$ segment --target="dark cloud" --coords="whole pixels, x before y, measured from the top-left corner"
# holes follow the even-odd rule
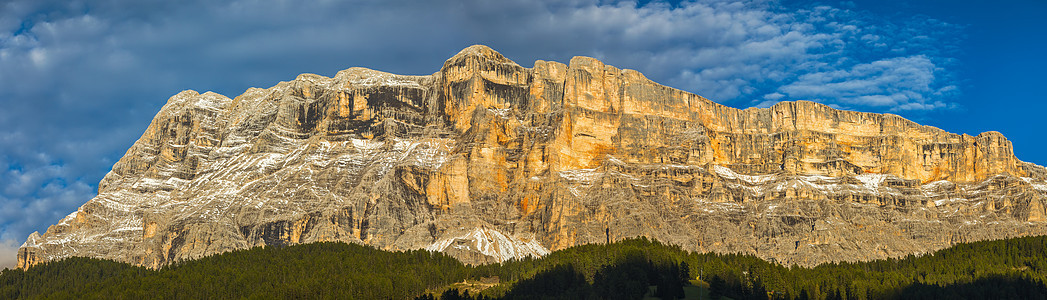
[[[786,7],[774,1],[643,2],[579,0],[547,1],[516,0],[496,1],[297,1],[273,0],[209,1],[62,1],[16,0],[0,5],[0,201],[0,253],[18,245],[31,231],[42,230],[93,196],[97,182],[138,136],[168,97],[183,89],[218,92],[233,97],[250,87],[267,87],[305,72],[329,75],[354,65],[403,74],[427,74],[437,71],[443,60],[470,44],[487,44],[527,67],[535,59],[566,61],[575,55],[593,56],[620,67],[640,70],[653,80],[694,92],[729,105],[744,107],[770,101],[809,99],[841,107],[882,111],[943,109],[953,105],[949,96],[957,93],[948,68],[955,42],[946,38],[959,30],[951,25],[925,18],[887,19],[835,7]]]

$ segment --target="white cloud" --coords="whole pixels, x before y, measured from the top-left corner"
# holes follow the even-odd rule
[[[930,110],[949,107],[947,103],[942,101],[940,96],[956,92],[956,87],[952,85],[940,87],[936,75],[940,70],[930,59],[922,55],[879,60],[855,65],[848,69],[844,69],[804,74],[795,81],[778,88],[778,93],[786,95],[791,99],[801,99],[838,104],[844,107],[869,107],[893,111],[910,110]]]
[[[70,174],[69,169],[58,165],[51,165],[29,168],[19,168],[8,164],[6,172],[0,173],[0,182],[4,183],[0,188],[0,219],[3,225],[0,235],[0,241],[15,240],[23,240],[32,231],[43,231],[47,226],[70,212],[95,195],[94,188],[81,181],[67,181],[68,178],[76,178],[76,174]]]
[[[22,242],[14,240],[2,240],[0,243],[0,269],[7,268],[14,268],[17,264],[17,252]]]

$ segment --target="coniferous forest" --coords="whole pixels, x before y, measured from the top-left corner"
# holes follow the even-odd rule
[[[320,243],[283,247],[252,248],[189,261],[155,270],[100,259],[72,258],[35,266],[26,271],[6,268],[0,275],[0,299],[141,299],[146,298],[198,299],[233,298],[264,299],[282,298],[307,299],[327,298],[346,299],[601,299],[684,298],[686,287],[703,286],[703,297],[727,299],[1047,299],[1047,237],[1041,236],[960,244],[931,254],[868,262],[824,264],[813,268],[788,267],[770,263],[750,255],[693,253],[642,238],[625,240],[607,245],[584,245],[558,251],[539,259],[525,259],[490,265],[468,266],[442,254],[425,251],[389,252],[358,245],[338,243]]]

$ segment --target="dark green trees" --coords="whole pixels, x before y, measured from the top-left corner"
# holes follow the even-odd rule
[[[49,298],[139,299],[144,298],[264,298],[423,299],[634,299],[649,296],[665,299],[682,297],[693,275],[700,275],[709,285],[709,296],[737,299],[889,299],[957,298],[978,299],[1047,299],[1047,237],[1028,237],[963,244],[928,255],[870,262],[825,264],[814,268],[784,267],[747,255],[686,252],[676,247],[641,238],[625,240],[608,245],[585,245],[558,251],[540,259],[515,260],[493,265],[467,266],[443,254],[424,251],[388,252],[358,245],[322,243],[283,247],[257,248],[218,255],[154,270],[99,259],[75,258],[39,265],[27,270],[4,270],[0,277],[0,299]],[[501,283],[478,293],[465,289],[451,289],[453,283],[498,277]]]

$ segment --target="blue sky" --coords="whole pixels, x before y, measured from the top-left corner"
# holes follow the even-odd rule
[[[1000,131],[1014,143],[1018,159],[1047,165],[1047,139],[1042,138],[1047,100],[1041,91],[1047,68],[1047,1],[795,1],[791,0],[647,2],[582,0],[432,1],[367,0],[357,1],[220,0],[159,1],[7,0],[0,5],[0,266],[12,266],[16,249],[32,231],[42,231],[95,195],[99,180],[139,136],[168,97],[184,89],[216,92],[233,97],[250,87],[267,87],[305,72],[329,76],[355,65],[402,74],[430,74],[458,50],[473,44],[487,44],[526,67],[538,59],[566,62],[574,55],[593,56],[615,66],[639,70],[654,80],[735,107],[767,106],[782,100],[811,100],[846,109],[892,113],[949,131],[974,135],[989,130]]]

